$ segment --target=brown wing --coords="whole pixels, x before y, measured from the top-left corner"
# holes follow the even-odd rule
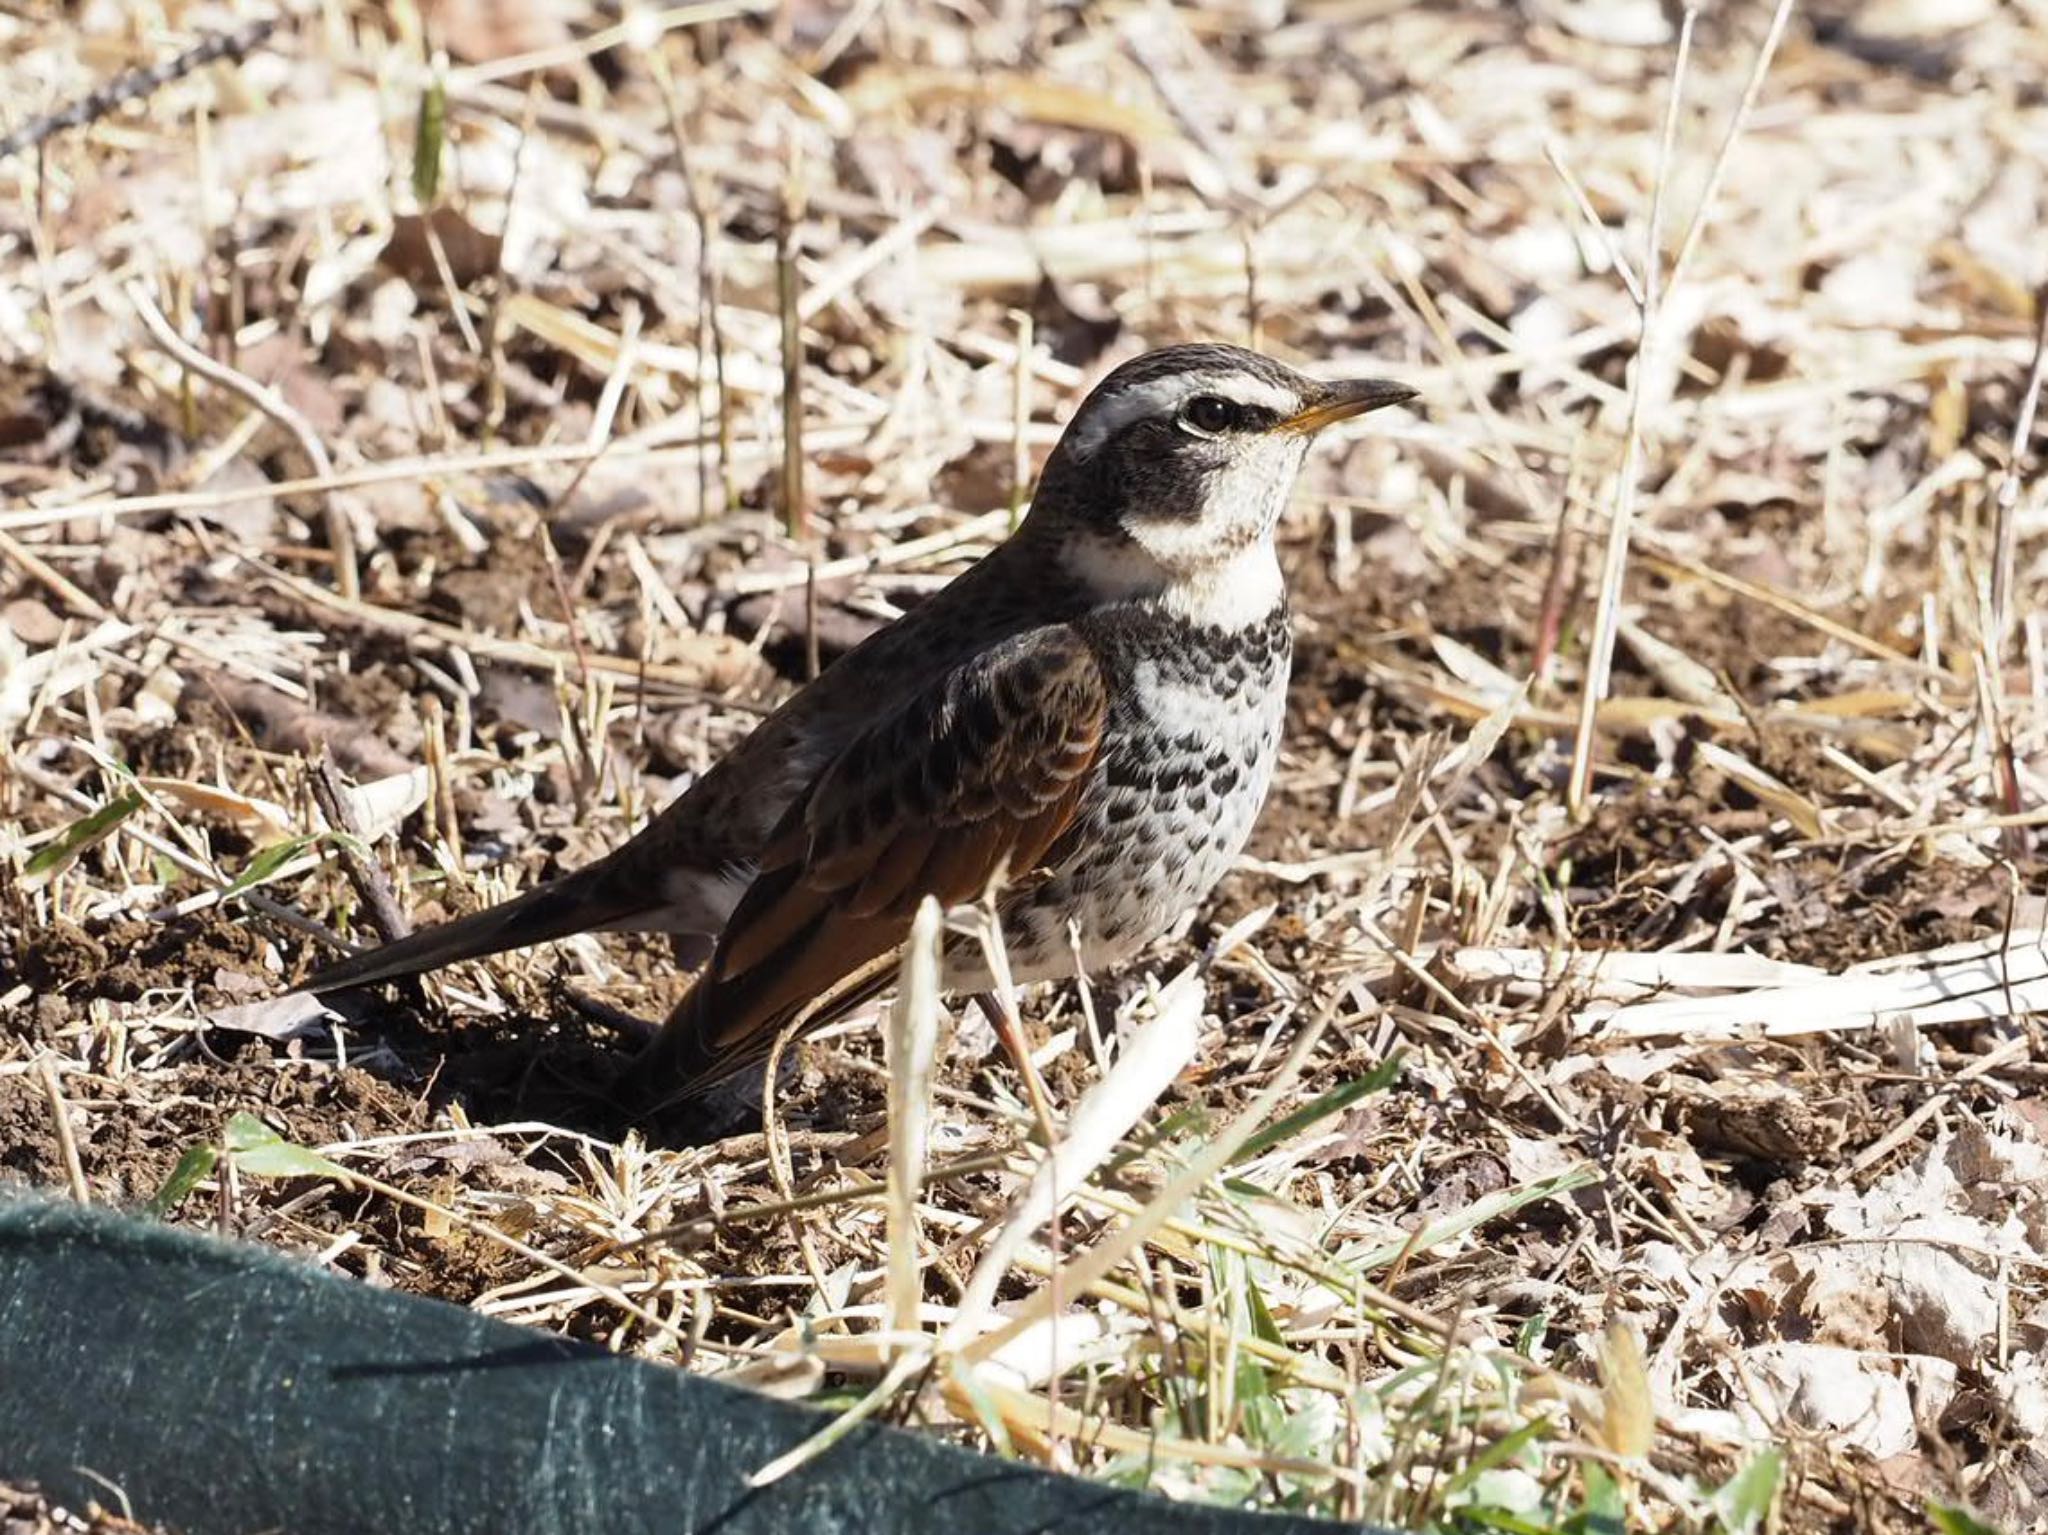
[[[820,1024],[886,984],[890,972],[880,961],[904,941],[918,902],[927,893],[948,904],[977,899],[997,880],[1028,876],[1070,824],[1099,752],[1108,704],[1104,681],[1093,653],[1069,629],[1047,628],[1017,637],[976,658],[864,733],[824,769],[790,811],[760,861],[760,873],[740,901],[705,972],[638,1065],[649,1091],[666,1099],[708,1084],[765,1055],[778,1030],[813,1002],[825,1001],[810,1021]]]

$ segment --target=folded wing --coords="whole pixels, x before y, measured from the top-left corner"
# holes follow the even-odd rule
[[[999,880],[1023,880],[1049,861],[1071,825],[1101,748],[1108,705],[1106,685],[1094,653],[1069,628],[1047,627],[1011,639],[958,668],[865,732],[824,768],[783,819],[703,974],[638,1065],[646,1090],[662,1099],[687,1094],[765,1057],[779,1029],[810,1007],[809,1025],[822,1024],[888,983],[889,964],[924,894],[949,904],[975,900]]]

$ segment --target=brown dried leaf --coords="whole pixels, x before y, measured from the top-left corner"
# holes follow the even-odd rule
[[[424,217],[411,212],[394,217],[392,234],[378,257],[381,265],[402,276],[424,294],[441,294],[444,284],[434,250],[437,241],[455,286],[465,288],[498,271],[502,249],[502,236],[476,228],[459,210],[443,204]]]

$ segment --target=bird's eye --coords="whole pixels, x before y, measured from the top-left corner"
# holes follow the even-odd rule
[[[1219,396],[1206,394],[1194,396],[1182,408],[1180,419],[1182,425],[1200,435],[1216,435],[1228,430],[1240,423],[1241,409],[1230,400]]]

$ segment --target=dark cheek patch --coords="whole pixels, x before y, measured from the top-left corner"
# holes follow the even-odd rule
[[[1171,450],[1179,445],[1147,441],[1133,434],[1159,430],[1153,423],[1132,428],[1115,462],[1115,499],[1120,513],[1163,521],[1175,518],[1193,519],[1198,516],[1213,474],[1226,466],[1195,461],[1195,454]]]

